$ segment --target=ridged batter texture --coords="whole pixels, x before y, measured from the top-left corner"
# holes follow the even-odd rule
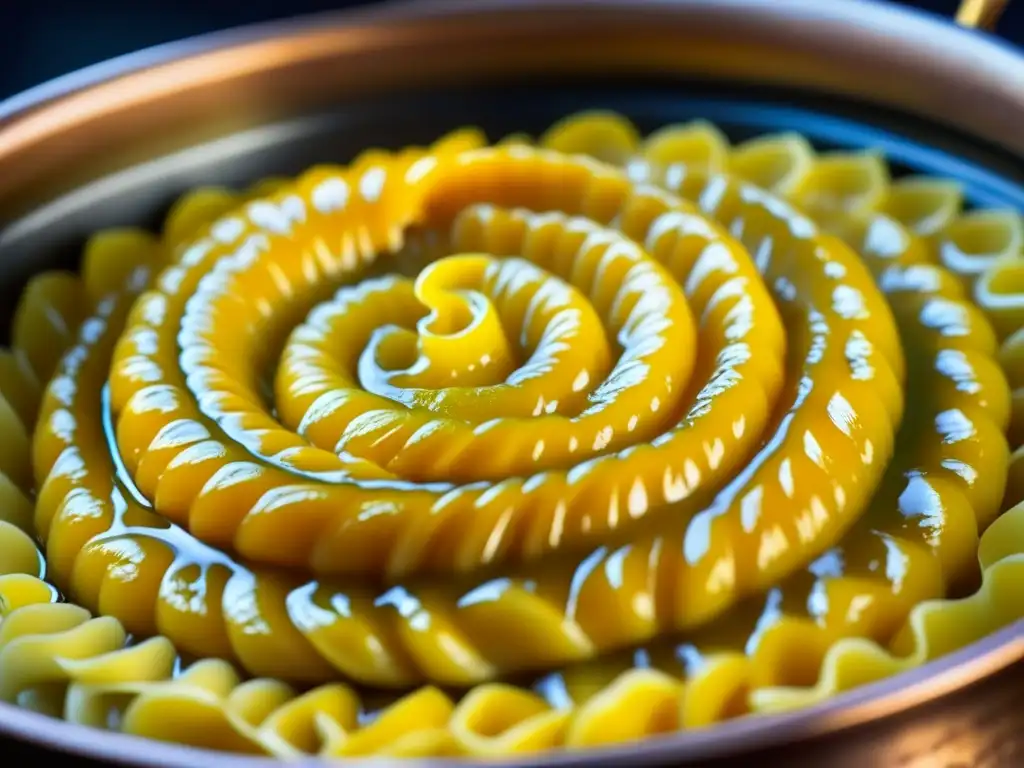
[[[213,749],[276,755],[499,755],[624,742],[753,713],[791,709],[929,661],[1024,617],[1024,229],[1014,211],[964,211],[958,185],[925,177],[891,180],[884,158],[872,152],[818,154],[800,135],[770,135],[734,146],[710,123],[668,126],[643,139],[624,117],[596,111],[567,118],[537,140],[517,136],[490,146],[477,130],[459,130],[429,147],[365,152],[346,167],[317,166],[295,179],[267,179],[244,193],[206,187],[184,195],[157,234],[129,228],[98,233],[87,245],[79,273],[47,272],[32,279],[14,316],[11,347],[0,356],[0,698],[74,722]]]

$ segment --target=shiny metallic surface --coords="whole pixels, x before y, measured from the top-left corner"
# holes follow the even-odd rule
[[[72,251],[88,231],[112,222],[148,221],[181,190],[199,183],[234,183],[269,172],[291,172],[325,157],[332,136],[371,136],[395,111],[380,105],[360,111],[351,106],[382,96],[393,108],[403,93],[442,93],[452,121],[476,108],[460,93],[502,92],[508,86],[557,77],[580,83],[647,81],[708,84],[788,99],[825,91],[899,113],[952,138],[949,151],[962,147],[995,174],[971,176],[977,198],[1019,202],[1024,160],[1024,57],[994,40],[922,15],[859,0],[430,0],[390,3],[368,10],[236,31],[156,49],[59,80],[0,104],[0,223],[0,295],[11,295],[28,274]],[[515,765],[744,765],[785,756],[802,764],[919,766],[1024,764],[982,761],[985,755],[1024,749],[1019,733],[993,732],[1007,723],[994,715],[1024,706],[1024,626],[1018,624],[914,672],[851,692],[813,709],[781,716],[752,718],[597,753],[565,753],[517,759]],[[272,766],[272,761],[216,755],[68,725],[0,704],[0,735],[80,756],[128,765]],[[547,111],[530,103],[528,86],[518,90],[501,121],[549,119]],[[948,746],[947,762],[919,762]],[[418,112],[421,133],[436,120]],[[408,137],[399,131],[388,135],[399,144]],[[563,112],[571,108],[549,95]]]
[[[957,23],[966,26],[990,30],[994,29],[1000,17],[1008,4],[1008,0],[962,0],[955,15]]]
[[[870,99],[949,125],[1012,150],[1024,152],[1024,71],[1018,54],[976,34],[911,12],[859,0],[822,3],[815,0],[640,0],[631,3],[608,0],[442,0],[423,2],[401,0],[341,17],[329,16],[217,35],[159,49],[124,65],[135,70],[110,78],[106,72],[54,84],[0,106],[0,165],[0,212],[40,201],[59,190],[147,157],[361,93],[472,82],[481,85],[514,76],[579,73],[625,75],[662,74],[789,85]]]

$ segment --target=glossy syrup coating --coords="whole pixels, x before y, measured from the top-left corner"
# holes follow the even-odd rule
[[[406,198],[424,196],[411,220],[445,233],[452,214],[476,203],[557,207],[604,221],[620,215],[659,252],[648,257],[639,245],[580,219],[528,221],[519,233],[499,215],[484,232],[456,232],[457,239],[507,238],[502,256],[519,249],[589,293],[598,317],[532,318],[519,376],[547,367],[551,348],[577,344],[544,333],[597,335],[599,350],[613,343],[619,356],[608,372],[569,359],[555,388],[518,405],[505,397],[505,415],[486,417],[481,400],[501,395],[478,387],[434,389],[437,398],[416,408],[373,391],[382,353],[400,364],[390,374],[453,381],[450,347],[469,349],[478,361],[473,383],[500,387],[512,354],[504,335],[520,332],[528,307],[514,306],[558,289],[543,272],[504,302],[509,328],[488,296],[477,291],[471,307],[438,280],[470,280],[475,270],[467,256],[440,261],[421,274],[416,289],[450,300],[413,333],[424,306],[401,285],[361,284],[354,291],[374,291],[356,307],[351,290],[337,299],[354,318],[348,331],[374,334],[372,338],[349,338],[340,358],[328,357],[334,377],[321,384],[319,367],[289,365],[276,381],[278,422],[259,394],[259,355],[311,305],[327,280],[317,272],[317,262],[296,258],[290,233],[258,259],[251,249],[266,235],[252,219],[224,249],[205,239],[185,252],[183,265],[140,299],[114,360],[110,386],[120,445],[128,470],[159,511],[210,543],[233,547],[250,559],[332,573],[401,575],[418,571],[471,570],[482,563],[533,559],[549,550],[584,547],[602,533],[720,483],[758,440],[781,381],[782,327],[747,255],[692,211],[653,188],[634,190],[623,177],[588,161],[513,148],[481,151],[405,184],[403,163],[389,169],[379,157],[356,163],[351,179],[321,178],[310,195],[335,184],[364,188],[366,175],[381,176],[380,209],[415,207]],[[681,276],[695,274],[691,291],[701,304],[715,300],[709,332],[718,334],[709,356],[726,347],[722,334],[734,334],[721,358],[705,364],[705,378],[688,388],[696,352],[694,324],[682,291],[658,256]],[[728,428],[715,416],[717,399],[748,402],[744,423]],[[347,273],[378,254],[343,251],[326,271]],[[365,215],[355,206],[352,232],[340,225],[342,242],[353,242]],[[292,339],[283,356],[304,355],[309,341]],[[559,199],[532,199],[556,179]],[[439,334],[429,325],[461,322],[466,327]],[[279,212],[302,198],[285,191]],[[574,407],[561,394],[585,391]],[[173,446],[158,436],[160,430],[174,430]],[[669,476],[685,465],[693,480]],[[524,176],[520,182],[498,185],[503,176]],[[398,235],[381,231],[379,248]],[[224,335],[232,339],[231,350],[219,351]],[[429,364],[441,352],[446,367]],[[213,441],[224,453],[210,457]]]
[[[562,548],[564,540],[640,525],[624,553],[626,576],[610,584],[605,564],[614,550],[542,562],[510,577],[372,589],[274,575],[218,557],[225,596],[203,616],[224,612],[220,633],[200,633],[165,608],[175,604],[158,592],[161,571],[209,565],[179,529],[151,531],[127,522],[117,500],[95,521],[105,532],[84,529],[79,506],[49,501],[68,498],[68,482],[95,498],[108,498],[111,468],[94,488],[78,472],[52,471],[41,491],[39,526],[48,538],[55,575],[102,606],[157,604],[139,633],[159,631],[200,657],[224,651],[210,639],[222,635],[241,664],[252,673],[315,681],[335,670],[364,683],[398,685],[426,680],[456,685],[582,659],[674,629],[700,627],[745,595],[774,584],[825,542],[832,543],[861,511],[889,458],[902,403],[899,384],[903,363],[892,318],[864,267],[840,243],[819,237],[813,223],[792,213],[775,235],[791,248],[763,265],[765,274],[790,286],[778,306],[791,320],[792,380],[773,436],[755,453],[781,381],[781,323],[747,255],[683,203],[591,163],[518,147],[466,154],[440,174],[424,208],[465,212],[454,224],[453,245],[517,254],[589,288],[590,304],[611,326],[623,352],[575,421],[539,414],[536,424],[510,419],[482,431],[477,464],[521,462],[515,437],[552,444],[553,454],[577,444],[585,462],[572,469],[443,490],[387,482],[380,476],[417,450],[445,466],[467,440],[429,410],[386,409],[387,401],[346,382],[344,363],[319,368],[307,357],[292,363],[288,343],[283,359],[303,375],[278,389],[283,419],[300,422],[298,433],[342,443],[353,463],[375,460],[363,487],[338,470],[308,474],[318,485],[263,468],[251,459],[279,457],[262,446],[282,447],[254,391],[241,388],[257,377],[239,363],[253,359],[243,340],[244,306],[277,305],[218,278],[233,265],[233,255],[218,261],[182,308],[183,378],[158,378],[161,329],[175,316],[166,292],[148,291],[135,303],[114,354],[110,387],[119,451],[138,488],[166,518],[177,519],[162,487],[181,497],[200,487],[183,523],[199,534],[243,515],[235,547],[252,557],[297,543],[331,544],[349,570],[431,552],[439,566],[498,562],[516,531],[532,553]],[[469,208],[457,195],[492,198],[505,193],[487,181],[514,175],[578,175],[578,198],[564,207],[613,221],[669,267],[662,269],[622,235],[611,237],[587,221]],[[77,401],[100,391],[86,368],[61,371],[45,402],[36,442],[39,467],[70,449],[91,457],[109,455],[99,429],[91,446],[65,427],[64,411],[84,411]],[[372,313],[402,315],[400,281],[359,285],[384,294],[362,304],[335,299],[347,318],[345,343],[381,357],[361,328],[390,328]],[[106,594],[103,572],[127,544],[144,551],[153,597]],[[684,285],[704,323],[706,360],[690,404],[682,393],[691,364],[674,350],[693,346],[689,312],[680,285]],[[440,268],[453,267],[488,298],[488,256],[435,260],[414,287],[423,295]],[[255,436],[245,462],[232,442],[212,440],[214,423]],[[764,202],[722,179],[723,193],[747,207],[753,233]],[[231,605],[251,601],[271,630],[265,638],[246,631],[254,616],[236,617]],[[92,335],[96,377],[120,323]],[[373,431],[357,435],[376,455],[345,439],[354,416],[374,414]],[[640,428],[636,401],[646,410],[681,414],[661,428]],[[230,333],[218,325],[211,295],[219,287],[232,304]],[[206,318],[207,352],[192,356],[193,317]],[[640,445],[614,452],[617,426],[640,433]],[[189,285],[188,271],[173,264],[156,284]],[[302,521],[334,511],[328,529],[301,531]],[[220,420],[201,421],[200,408],[212,400]],[[217,334],[236,345],[215,356]],[[468,329],[484,331],[489,306]],[[392,465],[377,463],[392,438]],[[408,517],[412,532],[386,535]],[[316,448],[301,445],[287,459],[311,455]],[[343,426],[332,430],[322,419],[325,411]],[[196,395],[191,399],[174,389],[179,380]],[[434,508],[414,506],[418,498],[433,499]],[[307,398],[294,409],[289,403],[295,392]],[[799,506],[795,515],[786,515],[785,499]],[[345,361],[344,346],[324,340]],[[547,456],[535,450],[526,456],[539,464]],[[386,513],[360,516],[370,504]],[[337,455],[321,448],[324,466]],[[500,300],[494,314],[513,314]],[[459,391],[447,399],[457,414]],[[154,304],[166,308],[152,324]],[[746,468],[727,478],[749,456]]]
[[[1017,592],[1024,528],[1023,492],[1014,428],[1021,377],[1012,309],[983,298],[986,281],[1010,287],[1018,218],[1008,213],[962,214],[956,185],[918,178],[894,183],[875,154],[818,155],[797,135],[766,137],[735,147],[710,123],[666,127],[643,141],[622,117],[594,112],[563,121],[532,147],[521,137],[484,150],[478,133],[462,130],[426,150],[364,153],[350,168],[315,168],[294,182],[272,179],[240,195],[212,188],[187,195],[171,212],[161,238],[130,230],[103,233],[89,244],[81,275],[47,274],[33,281],[16,315],[13,347],[0,361],[1,418],[12,441],[0,458],[5,506],[0,665],[3,698],[81,723],[207,747],[281,755],[495,754],[604,744],[805,703],[936,657],[1024,614]],[[56,598],[25,530],[45,540],[47,576],[100,619]],[[34,523],[25,450],[36,412]],[[388,693],[421,682],[472,687],[458,697],[431,687]],[[981,562],[981,589],[961,602],[942,599],[974,588]],[[359,696],[338,678],[380,690]],[[60,345],[40,343],[43,322]],[[288,684],[323,684],[301,695]]]

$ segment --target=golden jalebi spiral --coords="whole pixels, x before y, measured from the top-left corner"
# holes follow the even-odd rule
[[[245,193],[200,189],[175,204],[159,237],[133,228],[99,233],[87,245],[80,274],[49,272],[33,279],[15,315],[11,348],[0,356],[0,572],[0,697],[75,722],[216,749],[279,755],[484,755],[605,744],[803,704],[931,659],[1024,616],[1024,503],[1024,383],[1024,236],[1019,215],[1006,211],[964,212],[956,184],[924,178],[891,181],[883,158],[872,152],[818,155],[799,135],[766,136],[735,147],[710,123],[666,127],[645,140],[619,115],[589,112],[559,123],[537,142],[518,137],[489,147],[479,132],[463,129],[426,148],[366,152],[347,167],[316,167],[294,180],[268,179]]]

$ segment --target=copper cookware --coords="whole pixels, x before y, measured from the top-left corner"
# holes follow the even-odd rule
[[[896,166],[956,176],[975,202],[1024,207],[1024,57],[997,40],[921,14],[862,0],[426,0],[248,28],[156,48],[59,79],[0,104],[0,281],[0,295],[11,297],[30,273],[72,257],[86,234],[104,225],[155,222],[176,193],[202,182],[236,183],[326,160],[344,160],[364,145],[422,142],[466,121],[505,130],[537,130],[573,108],[609,105],[649,126],[698,115],[718,121],[736,135],[792,127],[825,144],[875,144],[885,149]],[[1024,764],[1024,682],[1024,627],[1019,624],[920,669],[846,694],[813,709],[776,717],[753,718],[597,753],[564,753],[516,759],[514,765],[743,765],[785,757],[801,764],[934,766]],[[270,766],[270,761],[217,755],[73,726],[0,704],[0,748],[10,757],[40,758],[48,749],[127,766]]]

